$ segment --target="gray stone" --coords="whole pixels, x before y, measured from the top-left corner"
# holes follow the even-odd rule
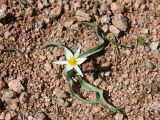
[[[3,102],[4,101],[8,101],[16,96],[15,92],[8,90],[4,91],[4,92],[1,98]]]
[[[157,48],[160,46],[160,42],[158,41],[154,42],[153,41],[150,45],[150,48],[153,50],[159,49]]]
[[[19,98],[21,104],[26,103],[28,99],[28,94],[26,92],[22,92]]]
[[[150,61],[146,61],[146,66],[151,69],[154,69],[155,67],[155,65]]]

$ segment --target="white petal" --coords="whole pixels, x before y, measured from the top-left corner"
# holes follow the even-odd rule
[[[56,61],[53,63],[58,64],[67,64],[67,61]]]
[[[79,47],[74,55],[77,59],[80,53],[80,47]]]
[[[69,70],[73,69],[73,67],[68,65],[66,65],[66,71],[71,71]]]
[[[78,58],[78,65],[82,64],[87,58]]]
[[[73,56],[72,52],[68,49],[65,47],[64,47],[66,59],[68,60],[69,58]]]
[[[83,77],[83,75],[79,67],[77,66],[74,67],[75,69],[78,73],[80,75]]]

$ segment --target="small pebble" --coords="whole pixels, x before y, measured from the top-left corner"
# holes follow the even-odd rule
[[[103,26],[102,29],[105,33],[108,32],[109,28],[107,24]]]
[[[2,112],[0,114],[0,120],[4,120],[5,118],[5,114],[6,113]]]
[[[150,61],[146,61],[146,66],[151,69],[154,69],[155,67],[155,65]]]
[[[33,120],[46,120],[46,117],[44,113],[40,112],[39,112],[37,114],[36,112],[35,118],[34,116]]]
[[[68,20],[70,21],[66,21],[64,24],[64,27],[69,28],[70,28],[74,21],[72,20]]]
[[[151,91],[154,93],[158,93],[159,91],[160,86],[157,86],[159,85],[155,82],[154,81],[151,85]]]
[[[114,116],[115,120],[123,120],[124,117],[122,113],[118,113]]]
[[[10,106],[10,109],[15,110],[17,109],[17,103],[13,101],[14,102],[11,102],[9,106]]]
[[[157,48],[160,47],[160,42],[158,41],[154,42],[153,41],[150,45],[150,48],[153,50],[159,49]]]
[[[70,97],[70,94],[66,91],[61,91],[58,95],[58,97],[65,99]]]
[[[76,17],[78,21],[90,21],[91,18],[89,14],[83,11],[79,10],[76,12]]]
[[[126,18],[121,14],[115,14],[112,18],[112,24],[120,30],[122,31],[126,31],[128,27],[128,24]]]
[[[101,79],[97,79],[92,83],[96,86],[97,86],[103,81]]]
[[[64,106],[65,101],[61,98],[60,98],[56,101],[58,102],[58,106],[62,106],[60,107]]]
[[[44,67],[47,72],[51,70],[52,69],[51,64],[47,62],[45,65],[44,63]]]
[[[4,4],[0,6],[0,20],[6,17],[7,15],[7,5]]]
[[[11,120],[12,118],[11,114],[8,112],[7,112],[5,116],[5,120]]]
[[[33,117],[32,116],[28,116],[28,120],[33,120]]]
[[[111,19],[108,15],[104,15],[103,17],[102,15],[101,22],[103,24],[109,23]]]
[[[26,103],[28,99],[28,94],[26,92],[22,92],[19,98],[21,104]]]
[[[115,35],[115,36],[119,36],[120,34],[120,30],[115,27],[116,26],[110,25],[109,27],[109,31]]]
[[[19,80],[11,80],[8,84],[10,90],[13,90],[15,92],[20,93],[25,90],[24,89],[24,88]]]
[[[16,93],[10,90],[6,90],[6,92],[5,90],[1,98],[3,101],[8,101],[16,96]]]
[[[37,7],[40,11],[41,10],[44,8],[44,5],[40,2],[37,3]]]

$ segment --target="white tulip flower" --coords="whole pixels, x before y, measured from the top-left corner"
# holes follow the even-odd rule
[[[79,65],[83,63],[87,58],[83,58],[79,57],[80,52],[80,48],[79,47],[74,55],[73,55],[71,51],[65,47],[64,48],[65,53],[66,61],[56,61],[53,63],[58,64],[65,64],[66,66],[66,71],[71,71],[69,70],[75,69],[78,73],[80,75],[83,77],[83,75],[79,67]]]

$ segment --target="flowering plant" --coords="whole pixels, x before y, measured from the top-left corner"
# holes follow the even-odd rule
[[[67,83],[69,87],[70,91],[75,97],[83,102],[92,104],[96,104],[98,103],[103,105],[109,109],[110,111],[115,112],[119,112],[119,109],[113,106],[106,101],[104,97],[104,92],[102,89],[98,88],[97,87],[92,85],[84,80],[83,79],[83,75],[79,67],[80,67],[79,65],[83,63],[87,58],[88,57],[94,54],[99,52],[104,49],[105,43],[105,39],[102,30],[96,25],[92,23],[86,23],[84,24],[88,25],[96,30],[96,35],[98,38],[100,42],[100,45],[97,47],[91,49],[85,52],[80,54],[80,48],[78,48],[78,49],[74,55],[73,54],[71,51],[61,44],[57,42],[53,42],[47,43],[41,48],[45,48],[49,46],[57,46],[63,49],[65,52],[66,61],[57,61],[54,63],[59,64],[64,64],[66,65],[67,79]],[[87,91],[94,92],[96,93],[96,101],[92,101],[84,99],[85,98],[80,97],[80,95],[73,90],[73,79],[77,79],[77,80],[82,88]],[[74,74],[77,72],[79,74]]]

